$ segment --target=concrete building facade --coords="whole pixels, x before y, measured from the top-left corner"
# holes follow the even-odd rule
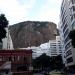
[[[60,21],[60,25],[59,29],[60,33],[62,46],[63,50],[63,56],[64,62],[66,67],[70,67],[75,65],[75,51],[73,47],[72,46],[70,38],[69,40],[69,36],[68,36],[70,31],[74,29],[75,29],[75,0],[63,0],[61,6],[61,10]]]
[[[2,45],[2,49],[8,50],[6,49],[14,49],[12,41],[10,34],[9,28],[6,28],[7,34],[6,32],[6,37],[3,39],[1,40],[3,41]]]
[[[49,46],[50,44],[49,52],[50,50],[49,54],[50,52],[49,56],[53,56],[62,55],[62,47],[60,41],[60,37],[58,36],[56,36],[56,40],[49,40]]]

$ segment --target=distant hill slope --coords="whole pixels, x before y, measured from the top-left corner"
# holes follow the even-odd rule
[[[16,24],[15,24],[9,27],[10,31],[10,34],[13,42],[14,48],[24,48],[30,46],[38,46],[42,43],[48,42],[49,40],[53,40],[57,37],[54,35],[58,33],[57,32],[56,24],[55,24],[51,22],[46,22],[32,21],[25,21],[27,22],[23,22]]]

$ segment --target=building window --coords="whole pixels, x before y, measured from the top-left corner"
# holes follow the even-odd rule
[[[18,61],[20,60],[20,56],[17,57]]]
[[[9,61],[11,61],[11,57],[9,57]]]
[[[75,11],[75,6],[73,6],[73,11]]]
[[[75,20],[75,14],[72,14],[71,17],[71,22],[74,18]]]
[[[12,56],[12,61],[14,61],[14,56]]]
[[[75,0],[71,0],[72,4],[74,4],[75,2]]]
[[[0,61],[2,61],[2,58],[0,56]]]
[[[65,20],[64,18],[63,25],[65,24]]]
[[[72,25],[72,29],[75,29],[75,20]]]
[[[73,58],[71,57],[67,59],[67,63],[73,62]]]
[[[68,26],[67,24],[66,24],[63,29],[63,33],[65,30]]]
[[[3,61],[11,61],[11,57],[5,57],[7,56],[1,58],[3,58]]]
[[[65,44],[70,40],[69,37],[68,35],[64,42]]]
[[[66,57],[72,54],[71,50],[68,50],[66,53]]]
[[[73,15],[75,19],[75,14],[73,14]]]
[[[70,41],[65,47],[66,51],[71,45]]]
[[[71,17],[71,22],[73,19],[73,14]]]
[[[24,57],[24,61],[27,61],[26,57]]]
[[[69,30],[67,29],[64,34],[64,39],[66,37],[69,32]]]

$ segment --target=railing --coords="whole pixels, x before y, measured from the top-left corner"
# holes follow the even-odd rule
[[[25,72],[12,72],[12,75],[33,75],[32,72],[28,71],[23,71]]]

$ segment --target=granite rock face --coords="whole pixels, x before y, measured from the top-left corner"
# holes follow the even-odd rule
[[[15,24],[9,27],[11,37],[13,42],[14,48],[25,48],[31,46],[39,46],[40,44],[48,42],[50,40],[54,40],[56,37],[57,33],[57,29],[56,24],[55,24],[51,22],[46,22],[32,21],[25,21],[27,22],[23,22],[16,24]]]

